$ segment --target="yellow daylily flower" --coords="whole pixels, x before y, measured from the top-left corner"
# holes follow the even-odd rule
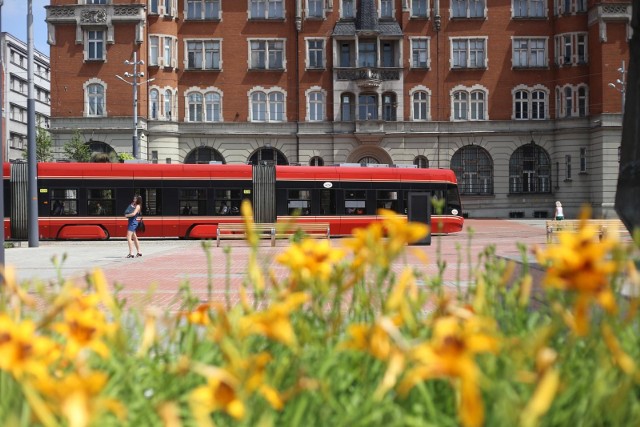
[[[335,249],[331,247],[331,243],[327,240],[318,241],[313,239],[305,239],[301,242],[292,244],[287,250],[276,257],[276,261],[283,265],[287,266],[291,272],[294,279],[297,283],[306,283],[318,280],[324,282],[328,281],[335,267],[344,257],[344,252],[339,249]]]
[[[243,419],[246,411],[245,406],[238,394],[240,383],[238,379],[226,370],[215,367],[206,367],[201,369],[202,373],[207,377],[207,384],[196,388],[190,394],[189,400],[193,415],[198,425],[212,425],[210,418],[211,412],[222,410],[237,420]]]

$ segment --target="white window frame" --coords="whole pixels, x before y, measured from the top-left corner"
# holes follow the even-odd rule
[[[518,85],[512,89],[512,114],[511,119],[519,121],[534,120],[540,121],[540,120],[549,120],[549,107],[550,93],[549,89],[541,85],[528,86],[524,85]],[[516,117],[516,105],[518,102],[523,104],[526,103],[527,117]],[[526,92],[527,96],[527,100],[517,100],[516,96],[518,92]],[[544,95],[544,101],[538,98],[534,98],[534,94],[539,93],[541,91]],[[539,117],[539,104],[543,103],[543,113],[544,117]]]
[[[395,1],[393,0],[378,0],[378,4],[379,18],[384,19],[393,19],[395,16],[396,11],[395,10]],[[390,14],[387,15],[383,14],[383,3],[390,5],[391,9]]]
[[[160,42],[159,49],[158,66],[168,68],[177,68],[178,41],[177,37],[164,34],[160,34],[159,37]]]
[[[557,66],[574,66],[587,64],[589,60],[588,56],[589,42],[587,32],[573,32],[571,33],[563,33],[555,35],[555,61]],[[583,53],[582,58],[579,54],[580,50],[580,46],[582,46]]]
[[[184,51],[185,55],[184,60],[184,69],[192,71],[222,71],[222,39],[184,39]],[[189,56],[192,51],[189,45],[193,43],[200,43],[200,60],[201,64],[200,67],[190,66],[189,63]],[[212,67],[207,67],[207,43],[213,43]],[[217,52],[217,57],[218,67],[215,66],[215,59],[216,57],[215,52]]]
[[[287,121],[287,113],[286,108],[287,98],[287,94],[285,90],[279,87],[273,87],[269,89],[259,86],[252,88],[247,94],[249,103],[248,116],[250,122],[273,122],[282,123]],[[253,96],[259,94],[264,95],[264,101],[265,105],[263,115],[264,113],[264,119],[259,119],[254,117],[254,103]],[[278,95],[282,95],[282,101],[278,101],[273,98]],[[282,118],[281,121],[274,117],[279,114]]]
[[[282,38],[256,38],[252,39],[248,39],[248,68],[251,70],[269,70],[286,71],[286,39]],[[270,62],[271,51],[273,51],[273,46],[270,52],[270,45],[273,43],[281,43],[282,47],[280,50],[282,58],[282,67],[280,68],[270,66]],[[253,43],[264,43],[264,68],[254,66],[253,61],[253,55],[254,51],[253,47]]]
[[[411,110],[410,121],[420,122],[431,121],[431,107],[430,103],[431,99],[431,90],[424,86],[420,85],[411,89],[409,93]],[[422,112],[416,110],[416,104],[422,105],[424,104],[426,108],[424,118],[421,113]],[[420,99],[417,100],[413,98],[418,94],[423,94],[427,97],[424,100]]]
[[[582,83],[577,85],[570,85],[568,84],[556,87],[556,118],[560,119],[565,118],[587,117],[589,114],[589,88],[587,84]],[[584,110],[583,114],[580,114],[580,104],[584,104]],[[584,96],[579,96],[582,88],[584,91]],[[569,92],[569,97],[567,96],[567,92]]]
[[[325,69],[326,67],[326,50],[327,40],[324,38],[306,37],[305,41],[307,52],[306,57],[306,61],[305,65],[306,69],[314,70]],[[317,64],[314,66],[312,66],[311,60],[313,52],[320,52],[321,56],[321,64]],[[311,45],[310,47],[311,42],[322,42],[322,45],[321,49],[314,48],[312,51]]]
[[[487,52],[488,40],[488,36],[482,36],[478,37],[449,37],[450,45],[450,69],[488,69],[488,57]],[[465,49],[466,54],[464,66],[460,65],[454,65],[454,42],[463,42],[466,44]],[[470,65],[472,57],[477,54],[475,48],[478,42],[482,42],[482,50],[481,50],[483,57],[482,64],[473,66]],[[472,43],[474,44],[473,49],[472,48]]]
[[[325,0],[305,0],[305,17],[308,19],[325,19],[326,15]],[[318,5],[320,14],[311,14],[313,9],[318,9]]]
[[[184,0],[184,19],[197,21],[198,20],[221,20],[221,0]],[[199,16],[189,16],[189,4],[200,4],[199,9],[200,7]],[[207,4],[211,4],[215,11],[215,5],[217,5],[217,13],[212,16],[207,16]]]
[[[340,17],[343,19],[354,19],[356,15],[356,0],[341,0],[340,3]],[[345,3],[349,3],[349,6],[346,6]]]
[[[485,87],[481,85],[474,85],[470,87],[461,85],[457,85],[450,90],[450,100],[451,104],[450,117],[450,121],[489,121],[488,108],[489,90]],[[456,104],[459,105],[465,104],[465,111],[459,110],[465,114],[460,114],[460,117],[456,118],[455,114],[456,108]],[[465,100],[456,101],[455,98],[456,94],[465,94]],[[482,93],[482,98],[481,102],[474,98],[474,95],[479,93]],[[482,108],[477,108],[480,104]],[[480,112],[481,117],[477,117]],[[474,118],[474,114],[477,116]]]
[[[248,20],[262,20],[260,19],[270,20],[268,19],[277,20],[284,19],[286,15],[286,11],[285,7],[286,5],[284,0],[248,0]],[[253,16],[254,4],[259,5],[263,5],[264,10],[264,14],[261,16]],[[270,14],[272,6],[275,6],[279,4],[280,6],[281,13],[274,16]]]
[[[161,100],[160,102],[161,96],[160,91],[156,88],[152,87],[149,91],[149,120],[158,120],[160,117]],[[156,94],[155,101],[153,96],[154,92]],[[155,104],[155,109],[154,107]]]
[[[84,103],[84,117],[107,117],[107,83],[97,78],[92,78],[83,83]],[[89,87],[93,85],[98,85],[102,86],[102,100],[101,104],[102,110],[102,114],[91,114],[90,98],[89,93]]]
[[[410,48],[411,54],[409,58],[409,67],[413,69],[430,69],[431,58],[430,53],[430,37],[410,37],[409,40],[410,44]],[[416,52],[416,42],[425,42],[426,48],[425,46],[426,54],[426,65],[424,66],[416,65],[414,61],[415,56]]]
[[[184,121],[190,123],[219,123],[223,122],[223,92],[217,87],[212,86],[207,88],[191,87],[186,90],[184,95],[185,103],[185,112]],[[198,105],[198,110],[200,114],[200,120],[192,119],[190,98],[192,94],[200,97],[200,102]],[[208,96],[212,94],[218,96],[218,101],[210,105],[218,105],[218,109],[212,108],[212,113],[209,118],[208,109]],[[213,112],[217,112],[217,116],[213,113]]]
[[[543,68],[548,67],[548,37],[512,37],[512,68]],[[542,64],[531,64],[531,58],[539,56],[537,54],[540,49],[540,46],[532,46],[534,43],[538,45],[541,41],[544,44],[542,48],[543,52]],[[526,64],[518,64],[520,56],[519,52],[524,50],[525,52]],[[522,42],[526,42],[526,47],[524,48],[516,45]]]
[[[178,121],[178,114],[173,114],[174,111],[177,111],[178,106],[177,103],[177,89],[166,87],[162,92],[162,111],[164,119],[168,121]],[[167,98],[167,92],[170,95]]]
[[[573,15],[587,12],[587,0],[554,0],[554,11],[556,16],[565,15]]]
[[[410,19],[428,19],[430,15],[429,0],[410,0],[410,4],[408,4],[410,15]],[[414,14],[416,4],[423,5],[424,3],[424,15],[420,9],[418,14]]]
[[[106,61],[106,34],[107,32],[106,28],[88,28],[84,30],[84,61],[88,62],[93,61]],[[93,57],[89,54],[92,46],[99,46],[101,50],[101,55],[99,56]],[[93,35],[98,35],[93,33],[101,33],[101,38],[92,38]]]
[[[161,36],[157,35],[149,35],[149,43],[148,62],[148,66],[159,66],[161,47],[160,49],[161,43]],[[152,52],[155,46],[155,54]],[[154,42],[155,39],[155,44]]]
[[[151,15],[159,15],[159,3],[163,0],[148,0],[148,14]]]
[[[326,120],[327,100],[327,91],[319,86],[313,86],[305,91],[306,103],[306,122],[321,122]],[[321,96],[321,100],[317,100],[317,96]]]
[[[546,0],[512,0],[512,18],[520,19],[527,18],[532,18],[536,19],[541,18],[547,18],[548,11],[547,4]]]
[[[487,14],[487,7],[486,0],[451,0],[450,5],[450,13],[451,19],[482,19],[486,18]],[[455,7],[455,3],[459,3],[464,5],[465,14],[455,15],[454,12],[458,9]],[[479,6],[482,10],[482,15],[473,15],[471,11],[475,11]]]
[[[158,14],[161,16],[171,18],[176,18],[178,14],[177,6],[178,0],[158,0],[159,4],[158,5]]]

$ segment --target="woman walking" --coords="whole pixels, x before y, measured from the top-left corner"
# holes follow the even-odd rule
[[[136,231],[141,220],[142,196],[136,195],[131,203],[125,211],[125,215],[128,219],[127,239],[129,251],[129,253],[126,258],[142,257],[142,256]],[[134,253],[134,246],[136,251]]]

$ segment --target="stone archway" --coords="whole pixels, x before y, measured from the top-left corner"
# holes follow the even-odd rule
[[[88,145],[91,152],[91,162],[115,163],[119,162],[118,154],[113,147],[108,144],[106,142],[90,140],[85,144]]]
[[[250,155],[248,159],[248,163],[253,164],[257,164],[261,162],[274,162],[278,165],[288,165],[289,162],[285,155],[279,150],[275,148],[269,147],[260,147]]]
[[[189,152],[185,158],[184,163],[187,164],[208,164],[212,161],[220,162],[226,164],[224,157],[222,156],[220,152],[210,147],[197,147]]]
[[[382,148],[375,146],[360,146],[351,152],[347,158],[347,163],[359,163],[363,159],[370,158],[368,159],[376,160],[380,164],[385,164],[392,165],[393,161],[387,151]]]

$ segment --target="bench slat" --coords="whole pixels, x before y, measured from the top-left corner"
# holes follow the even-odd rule
[[[288,238],[300,231],[308,235],[321,234],[328,239],[330,238],[330,225],[327,223],[262,223],[252,226],[260,238],[271,238],[271,246],[275,246],[275,242],[276,238]],[[218,224],[216,236],[217,246],[220,246],[220,241],[224,239],[246,239],[246,226],[242,223],[233,223],[231,224]]]
[[[582,220],[551,220],[546,221],[547,243],[552,243],[553,235],[561,231],[568,232],[576,232],[579,230]],[[589,219],[585,221],[589,226],[593,226],[597,228],[600,240],[609,231],[626,231],[626,228],[620,219]]]

